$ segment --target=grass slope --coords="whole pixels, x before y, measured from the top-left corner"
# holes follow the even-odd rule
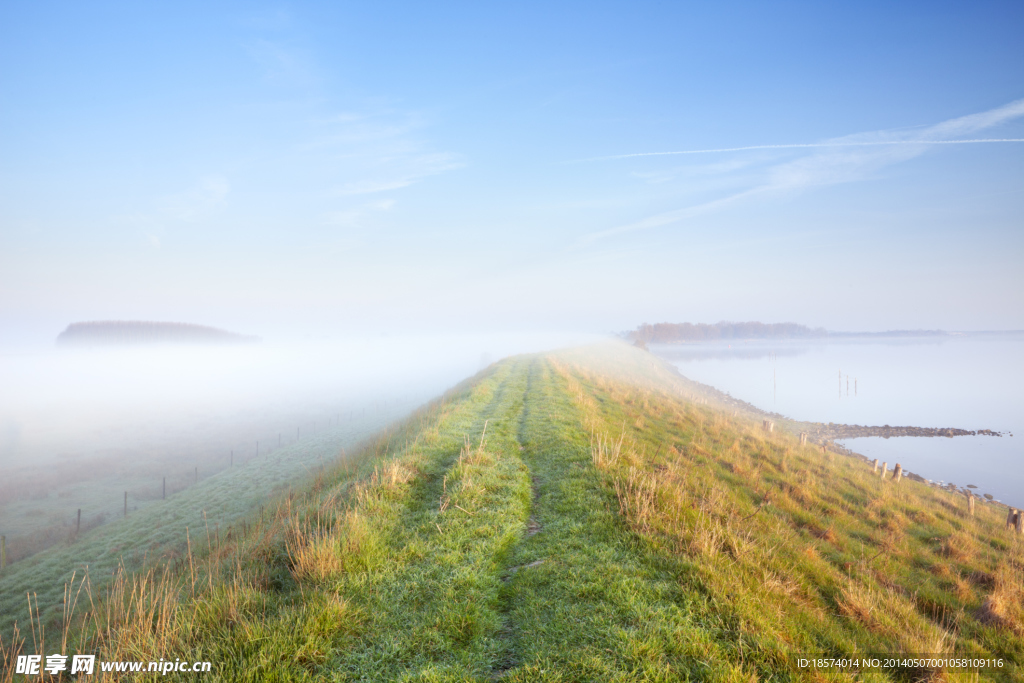
[[[119,577],[112,592],[67,630],[104,660],[174,658],[214,662],[204,680],[461,681],[560,681],[1019,680],[1024,659],[1024,546],[986,506],[968,518],[954,496],[911,481],[881,482],[861,461],[800,446],[792,435],[762,433],[752,421],[685,400],[680,379],[654,357],[619,344],[538,356],[516,357],[495,365],[371,445],[356,464],[338,465],[304,494],[288,497],[275,513],[194,553],[182,570]],[[938,653],[1003,657],[1004,669],[962,676],[922,667],[853,674],[797,671],[791,662],[796,652],[850,655],[871,652]]]
[[[317,435],[269,452],[203,479],[196,484],[137,510],[129,510],[129,516],[83,532],[77,539],[70,535],[58,545],[8,566],[0,573],[0,637],[9,638],[16,621],[25,624],[28,620],[27,594],[41,605],[41,619],[51,623],[62,618],[64,586],[73,576],[80,577],[89,572],[94,589],[105,585],[110,577],[122,570],[137,571],[156,562],[172,560],[186,555],[189,537],[205,546],[208,530],[215,537],[239,519],[286,492],[292,485],[305,487],[311,471],[320,469],[325,461],[333,462],[341,450],[357,448],[388,422],[390,416],[385,415],[349,426],[325,430]]]

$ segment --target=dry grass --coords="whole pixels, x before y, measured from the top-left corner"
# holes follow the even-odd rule
[[[975,556],[977,551],[975,542],[969,535],[961,531],[957,531],[947,537],[942,541],[941,552],[944,556],[959,562],[968,562]]]
[[[1024,635],[1024,585],[1020,580],[1020,569],[1012,567],[1009,563],[1005,562],[999,566],[991,577],[991,590],[975,614],[981,622]]]
[[[293,524],[286,547],[289,553],[292,575],[299,581],[322,581],[333,577],[345,571],[346,567],[358,563],[365,556],[368,544],[372,542],[373,535],[365,516],[354,510],[346,510],[340,520],[325,529],[318,524],[304,525],[297,519],[292,520]]]
[[[1019,634],[1024,576],[1024,544],[1000,528],[997,511],[982,507],[975,518],[969,518],[942,493],[907,479],[898,485],[871,475],[870,465],[798,444],[795,436],[778,429],[770,435],[752,424],[680,398],[682,392],[598,381],[587,362],[565,363],[560,368],[591,431],[591,458],[605,476],[631,529],[654,544],[696,562],[705,585],[716,595],[728,596],[729,603],[746,619],[787,642],[799,642],[809,623],[821,623],[822,615],[840,613],[852,627],[843,637],[882,650],[886,641],[905,652],[950,653]],[[941,672],[923,671],[914,674],[922,680],[939,680]]]

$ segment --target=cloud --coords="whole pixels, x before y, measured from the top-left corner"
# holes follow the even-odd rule
[[[386,192],[407,187],[425,178],[462,167],[464,163],[454,155],[445,153],[411,154],[399,152],[390,154],[384,154],[368,165],[376,168],[367,174],[373,176],[344,183],[333,190],[332,194],[339,197]]]
[[[324,225],[344,227],[355,227],[359,226],[364,218],[372,213],[389,211],[393,208],[396,202],[393,200],[383,200],[364,204],[357,208],[349,210],[329,212],[324,215],[322,223]]]
[[[341,196],[367,194],[398,189],[411,185],[415,179],[407,178],[390,180],[365,180],[348,183],[335,190],[333,194]]]
[[[164,199],[158,212],[165,217],[181,221],[192,222],[206,216],[214,209],[224,204],[230,189],[227,179],[219,175],[212,175],[201,178],[197,186],[185,192],[168,196]]]
[[[848,147],[866,147],[904,145],[946,145],[1000,143],[1024,143],[1024,138],[984,138],[982,139],[948,140],[936,139],[887,140],[867,141],[831,141],[816,143],[771,144],[721,148],[715,148],[675,151],[634,153],[599,157],[577,160],[574,163],[644,157],[708,154],[761,150],[806,149]]]
[[[747,145],[749,146],[622,154],[582,159],[572,163],[645,157],[708,154],[763,150],[811,149],[851,147],[876,147],[910,145],[941,145],[1019,143],[1024,142],[1024,138],[985,138],[957,139],[1024,116],[1024,99],[1020,99],[994,109],[953,119],[915,131],[879,131],[856,134],[819,142],[807,143]]]
[[[762,191],[760,187],[723,198],[700,204],[657,214],[635,222],[592,233],[583,237],[580,241],[581,245],[589,244],[599,240],[621,234],[660,227],[721,209]]]
[[[992,127],[1024,116],[1024,98],[991,110],[953,119],[915,130],[865,132],[819,142],[781,145],[759,145],[727,148],[644,153],[599,158],[616,159],[639,157],[736,152],[783,149],[805,149],[814,151],[800,158],[771,166],[762,182],[723,198],[650,216],[644,219],[586,235],[580,242],[586,244],[615,235],[661,227],[721,209],[756,196],[801,191],[809,188],[853,182],[865,179],[883,168],[915,158],[940,145],[1019,143],[1024,142],[1021,138],[964,138]]]

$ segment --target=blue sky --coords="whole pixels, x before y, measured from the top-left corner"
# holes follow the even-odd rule
[[[200,322],[257,334],[332,334],[355,330],[503,329],[620,330],[648,321],[789,320],[832,329],[1024,329],[1024,6],[1019,3],[444,3],[5,3],[0,4],[0,306],[5,338],[50,339],[72,320],[135,318]]]

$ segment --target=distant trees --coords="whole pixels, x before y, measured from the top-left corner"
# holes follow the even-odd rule
[[[827,331],[823,328],[811,328],[794,323],[731,322],[723,321],[714,324],[672,323],[642,324],[636,330],[626,333],[626,337],[634,342],[671,344],[676,343],[741,339],[817,338],[828,336]]]
[[[245,336],[209,327],[191,324],[141,321],[97,321],[74,323],[58,336],[56,341],[59,346],[87,345],[126,345],[162,343],[218,344],[249,343],[260,341],[257,337]]]

